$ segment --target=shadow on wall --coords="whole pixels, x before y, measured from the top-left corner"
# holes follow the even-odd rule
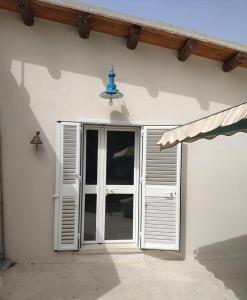
[[[198,248],[196,252],[195,258],[200,262],[200,264],[204,265],[209,272],[213,273],[215,277],[223,282],[226,288],[231,289],[240,300],[247,300],[247,234],[236,238]]]
[[[11,63],[11,59],[5,60],[0,63],[1,69],[0,76],[0,80],[4,87],[9,87],[0,90],[1,104],[0,116],[1,122],[1,131],[9,134],[3,134],[2,139],[3,151],[2,155],[4,170],[3,174],[4,194],[5,215],[5,227],[7,231],[6,238],[7,256],[27,259],[28,261],[32,260],[32,256],[27,253],[32,253],[36,258],[44,256],[49,253],[53,255],[61,262],[65,261],[69,256],[78,253],[64,252],[53,253],[53,231],[54,207],[52,198],[55,188],[55,153],[41,126],[30,108],[30,97],[25,85],[24,63],[22,69],[21,83],[19,86],[10,71]],[[79,273],[83,272],[85,281],[89,276],[90,281],[94,283],[88,295],[87,299],[92,300],[97,299],[112,289],[120,283],[119,278],[113,262],[110,255],[105,255],[103,262],[91,263],[86,266],[79,264],[75,269],[62,265],[61,271],[67,281],[74,272],[78,271],[78,278],[80,278]],[[36,149],[30,142],[36,130],[41,130],[41,137],[43,144]],[[74,296],[74,286],[67,287],[66,293],[70,293]],[[52,286],[45,287],[49,293],[54,291],[54,282]],[[77,292],[83,292],[79,279]],[[53,175],[51,181],[48,173]],[[36,297],[33,293],[30,298]],[[18,195],[18,201],[16,201],[16,195]],[[14,232],[18,235],[13,236]],[[67,282],[62,283],[66,286]],[[14,182],[14,186],[10,185]],[[21,225],[17,224],[21,221]],[[7,246],[11,245],[11,249]]]
[[[2,148],[3,174],[4,211],[5,219],[6,245],[7,254],[15,256],[15,253],[9,253],[8,245],[12,243],[12,249],[15,244],[19,257],[25,257],[25,252],[28,253],[29,246],[23,246],[23,243],[30,246],[30,241],[33,241],[32,247],[38,256],[45,250],[47,254],[47,244],[41,236],[37,239],[35,232],[41,232],[48,235],[50,243],[48,248],[52,250],[52,231],[51,222],[46,222],[42,221],[43,215],[47,216],[47,220],[53,219],[52,194],[54,190],[55,176],[52,181],[47,175],[48,172],[53,174],[55,169],[55,154],[41,126],[30,108],[30,98],[24,83],[24,64],[22,63],[21,83],[18,85],[10,70],[11,66],[11,58],[7,59],[6,54],[1,64],[0,80],[3,87],[0,92],[1,102],[0,114],[1,124]],[[41,130],[41,138],[44,144],[37,149],[29,143],[37,130]],[[17,237],[8,235],[8,231],[12,233],[17,232]],[[22,235],[22,239],[16,238]]]
[[[164,92],[196,99],[203,110],[208,110],[210,102],[222,103],[226,105],[233,105],[246,95],[242,93],[238,86],[243,87],[245,78],[241,74],[247,70],[238,69],[228,74],[221,71],[221,63],[211,61],[198,57],[191,57],[187,62],[181,62],[176,59],[176,51],[169,50],[140,43],[135,51],[131,51],[126,48],[126,43],[125,39],[97,33],[93,32],[88,40],[82,40],[78,35],[76,28],[69,26],[61,26],[57,24],[50,24],[42,22],[37,19],[34,27],[30,28],[20,29],[24,39],[32,41],[31,43],[19,42],[17,48],[18,31],[12,32],[7,41],[10,57],[15,60],[42,66],[46,66],[52,78],[59,79],[62,77],[62,71],[65,71],[89,76],[102,79],[105,87],[107,82],[107,74],[111,65],[116,67],[117,73],[121,74],[121,82],[135,86],[144,87],[151,98],[157,98],[160,92]],[[1,17],[8,19],[12,18],[16,22],[16,15],[12,14],[8,14]],[[45,40],[47,47],[42,46]],[[53,27],[47,31],[47,26]],[[164,95],[164,101],[169,100]],[[214,71],[214,76],[209,75]],[[232,90],[232,86],[237,87]],[[21,23],[19,27],[24,26]]]
[[[120,111],[115,110],[111,111],[110,116],[110,120],[114,125],[114,122],[119,123],[119,122],[125,124],[132,124],[134,120],[131,120],[131,118],[127,107],[125,102],[123,100],[119,103],[121,103],[120,107]]]
[[[207,110],[211,101],[231,105],[236,104],[234,100],[242,97],[241,92],[236,97],[237,86],[243,87],[242,69],[229,74],[224,74],[220,69],[219,64],[215,62],[207,64],[205,60],[191,57],[194,64],[177,62],[176,52],[140,44],[136,51],[129,51],[126,47],[124,39],[113,38],[105,35],[92,33],[90,39],[86,41],[79,38],[75,28],[37,21],[33,28],[25,28],[15,14],[1,12],[1,33],[10,32],[10,34],[4,34],[4,42],[0,48],[0,80],[1,84],[0,93],[1,108],[0,115],[3,149],[3,163],[4,201],[7,215],[5,221],[6,232],[11,234],[6,234],[7,253],[13,257],[21,257],[31,259],[28,253],[35,253],[37,257],[41,257],[45,254],[53,254],[53,230],[54,210],[52,196],[55,184],[55,152],[48,138],[45,134],[46,130],[52,132],[50,137],[55,138],[55,122],[41,125],[34,114],[30,104],[30,96],[24,78],[25,74],[24,69],[26,63],[46,67],[51,77],[58,80],[63,76],[62,71],[81,74],[97,78],[103,78],[105,86],[107,80],[106,75],[110,67],[113,63],[121,75],[121,82],[145,88],[150,97],[157,98],[160,91],[196,98],[202,109]],[[106,277],[105,287],[90,299],[96,299],[119,284],[119,278],[114,264],[109,255],[108,267],[109,281]],[[121,112],[113,111],[111,115],[111,121],[131,120],[127,108],[123,104]],[[22,66],[21,81],[19,85],[11,72],[11,64],[13,60],[20,62]],[[30,142],[36,130],[40,130],[44,144],[37,152]],[[182,202],[183,217],[182,222],[183,230],[182,237],[185,250],[185,212],[186,202]],[[39,99],[39,101],[50,101],[51,111],[59,110],[51,99]],[[218,78],[212,78],[209,74],[215,66],[218,71]],[[200,249],[196,258],[200,261]],[[28,75],[35,79],[36,73]],[[235,83],[236,89],[230,89]],[[69,104],[73,105],[72,98]],[[104,269],[101,274],[104,278]],[[7,245],[12,245],[10,250]],[[221,92],[224,85],[224,93]],[[184,182],[184,188],[188,185]]]

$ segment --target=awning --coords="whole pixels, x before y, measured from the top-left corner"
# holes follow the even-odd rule
[[[165,132],[158,143],[161,149],[169,148],[174,146],[181,142],[193,142],[200,139],[212,139],[219,135],[225,135],[229,136],[234,134],[238,132],[247,132],[247,102],[241,104],[209,116],[195,121]]]

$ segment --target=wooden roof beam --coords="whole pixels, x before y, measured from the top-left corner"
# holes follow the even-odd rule
[[[193,51],[196,47],[198,43],[198,41],[194,39],[190,38],[188,38],[183,44],[179,50],[178,51],[177,56],[178,60],[182,61],[186,61],[190,56],[193,52]]]
[[[29,0],[16,0],[17,10],[18,10],[23,21],[26,26],[32,26],[34,23],[34,14]]]
[[[132,50],[136,49],[137,45],[138,44],[141,32],[141,27],[136,25],[132,25],[129,29],[127,40],[127,48]]]
[[[222,66],[222,70],[225,72],[229,72],[236,68],[238,66],[245,62],[247,62],[247,53],[238,52],[235,54],[230,58],[224,62]]]
[[[90,19],[90,15],[81,15],[83,14],[79,15],[78,28],[79,32],[79,36],[84,39],[88,39],[90,35],[91,29]]]

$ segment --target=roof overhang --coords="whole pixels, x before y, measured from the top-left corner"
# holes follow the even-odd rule
[[[182,61],[186,60],[191,54],[222,62],[222,67],[223,71],[228,72],[238,66],[247,68],[247,46],[231,42],[224,41],[198,33],[160,22],[147,20],[142,18],[132,17],[122,14],[116,13],[106,9],[98,8],[92,5],[84,4],[77,0],[4,0],[0,0],[0,8],[15,12],[19,12],[25,24],[31,27],[33,18],[38,18],[78,27],[81,38],[88,38],[91,30],[125,38],[127,39],[127,47],[134,50],[139,42],[142,42],[170,49],[176,50],[178,59]]]

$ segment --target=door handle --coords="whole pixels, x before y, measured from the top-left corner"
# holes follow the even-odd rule
[[[171,197],[176,196],[176,192],[168,191],[170,192],[166,192],[162,195],[166,196],[170,196]]]
[[[107,187],[105,193],[106,196],[110,194],[114,194],[114,191],[111,189],[108,190]]]

